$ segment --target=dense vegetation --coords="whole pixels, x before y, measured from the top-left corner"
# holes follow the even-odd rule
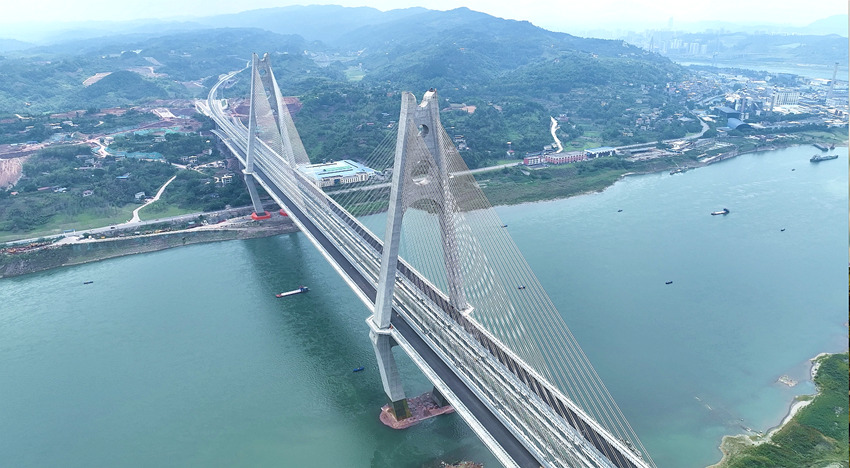
[[[144,79],[136,73],[124,70],[120,70],[110,74],[93,84],[78,91],[78,96],[87,103],[89,107],[94,106],[100,107],[131,104],[145,100],[149,100],[168,97],[168,93],[164,88],[149,80]]]
[[[76,132],[87,134],[98,132],[106,133],[124,128],[132,128],[140,124],[159,120],[155,115],[130,109],[122,115],[103,114],[95,107],[90,106],[85,110],[75,112],[72,118],[72,125],[68,124],[69,119],[65,117],[51,117],[45,114],[31,115],[25,119],[15,118],[4,119],[0,124],[0,144],[34,141],[40,142],[46,140],[53,134]]]
[[[42,150],[29,159],[23,168],[25,177],[16,185],[17,196],[8,191],[0,191],[0,232],[13,234],[59,227],[72,218],[124,221],[130,219],[111,220],[116,216],[127,212],[126,206],[136,207],[141,201],[134,196],[140,191],[151,197],[178,170],[173,165],[158,162],[109,157],[99,160],[101,164],[94,166],[85,161],[93,156],[87,146],[61,146]],[[250,200],[243,181],[235,176],[232,183],[225,185],[216,184],[212,176],[216,169],[210,169],[203,173],[194,171],[181,171],[179,177],[170,185],[161,202],[152,206],[160,210],[169,205],[192,211],[207,211],[221,209],[227,205],[240,206],[248,204]],[[172,143],[195,140],[196,136],[172,138]]]
[[[512,204],[568,197],[577,194],[602,190],[610,185],[627,173],[648,173],[667,169],[676,165],[681,166],[695,164],[696,156],[684,154],[674,157],[632,162],[620,157],[604,157],[571,164],[531,170],[524,167],[513,167],[477,174],[476,177],[489,201],[492,205]]]
[[[245,206],[251,203],[250,197],[242,177],[234,176],[231,183],[224,185],[215,184],[207,174],[191,171],[181,171],[165,193],[163,199],[168,204],[175,205],[183,209],[193,211],[211,211],[223,209],[229,205],[234,207],[239,206]],[[155,210],[156,205],[150,207]]]
[[[565,143],[576,142],[571,149],[614,144],[630,144],[684,136],[701,128],[697,121],[682,122],[677,119],[686,112],[684,103],[664,93],[664,83],[677,71],[674,65],[648,65],[640,60],[617,58],[594,58],[587,54],[571,53],[547,62],[533,62],[505,72],[501,78],[491,79],[495,66],[490,59],[477,61],[480,68],[460,66],[464,62],[448,57],[459,52],[434,50],[434,56],[420,58],[431,65],[395,66],[381,67],[356,83],[325,81],[316,83],[301,96],[303,108],[296,118],[297,126],[310,155],[315,159],[365,158],[383,136],[388,126],[397,120],[400,89],[414,89],[421,97],[422,83],[434,84],[440,93],[441,103],[466,105],[473,113],[460,109],[442,114],[443,124],[452,135],[463,135],[468,147],[462,154],[468,165],[474,168],[505,157],[509,140],[517,155],[541,150],[553,141],[549,132],[550,116],[566,115],[570,122],[559,126],[558,136]],[[639,128],[636,122],[642,115],[651,113],[659,108],[655,126]],[[431,75],[439,66],[435,61],[452,64],[437,77]],[[595,78],[573,79],[588,76],[587,68],[596,68]],[[472,56],[473,52],[462,52],[460,59]],[[479,84],[460,85],[478,80]]]
[[[162,154],[169,163],[185,163],[184,157],[199,155],[206,151],[211,151],[210,155],[203,154],[197,161],[201,163],[221,159],[221,155],[218,150],[214,148],[211,139],[196,133],[186,133],[172,132],[166,134],[160,141],[151,135],[135,133],[116,137],[114,141],[110,146],[110,150],[116,150],[130,152],[150,153],[154,152]]]
[[[323,75],[322,69],[302,54],[306,46],[302,38],[253,29],[216,29],[166,35],[142,40],[126,39],[122,42],[94,40],[75,43],[73,47],[61,45],[11,53],[7,57],[0,56],[0,113],[31,113],[54,112],[132,104],[159,97],[200,97],[206,94],[205,80],[215,80],[219,75],[245,66],[252,52],[270,50],[288,55],[288,67],[278,72],[283,76],[308,74]],[[83,82],[97,73],[112,73],[99,81],[86,87]]]
[[[25,177],[16,187],[18,194],[13,196],[8,192],[0,192],[0,231],[22,232],[29,231],[45,226],[55,217],[87,213],[94,216],[107,217],[118,212],[119,208],[135,201],[136,192],[154,193],[177,170],[170,165],[125,159],[106,158],[100,168],[78,169],[86,166],[84,159],[92,157],[89,148],[85,146],[65,146],[42,150],[23,165]],[[82,196],[85,190],[91,190],[91,195]],[[64,188],[62,192],[53,191]],[[127,174],[127,178],[118,178]]]
[[[328,36],[328,43],[309,42],[298,36],[244,28],[199,30],[139,39],[87,41],[14,53],[0,61],[0,112],[29,113],[125,105],[154,98],[203,96],[220,74],[245,66],[252,52],[270,51],[276,76],[285,94],[298,95],[305,109],[295,118],[309,154],[315,159],[365,158],[398,117],[399,91],[412,90],[419,96],[429,87],[438,88],[442,103],[475,105],[476,111],[445,114],[446,127],[467,138],[468,150],[462,154],[472,168],[504,157],[510,140],[517,155],[538,151],[551,142],[549,116],[568,115],[570,124],[561,125],[558,136],[573,149],[617,143],[641,142],[684,135],[694,129],[674,119],[686,112],[682,99],[665,94],[665,84],[684,75],[683,70],[668,60],[619,41],[586,39],[540,29],[526,22],[505,20],[461,8],[445,12],[416,9],[384,14],[369,9],[337,12],[358,15],[368,24],[358,28],[348,24]],[[663,108],[664,112],[650,128],[639,129],[636,120],[643,114]],[[293,28],[311,34],[320,19],[316,16]],[[228,93],[245,96],[249,85],[243,78]],[[113,73],[85,88],[83,81],[96,73]],[[361,81],[348,81],[352,67]],[[277,30],[268,20],[259,22]]]

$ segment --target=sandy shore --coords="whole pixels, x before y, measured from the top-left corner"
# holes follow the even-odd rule
[[[770,437],[777,431],[786,425],[793,418],[795,414],[808,405],[813,401],[814,397],[818,395],[819,391],[816,390],[815,394],[811,395],[812,398],[805,400],[795,400],[790,407],[788,412],[779,425],[768,430],[766,437]],[[820,358],[828,355],[831,353],[821,353],[810,360],[811,364],[809,380],[813,382],[820,366]]]
[[[817,389],[815,394],[809,395],[812,397],[805,400],[793,400],[786,415],[778,425],[767,430],[764,434],[756,435],[741,434],[732,436],[724,436],[719,448],[723,455],[720,461],[716,464],[712,465],[706,468],[722,468],[731,455],[748,446],[756,446],[770,441],[773,435],[791,421],[798,412],[810,404],[819,393]],[[809,360],[811,362],[810,379],[813,382],[817,373],[820,363],[819,361],[821,357],[829,355],[831,353],[821,353]]]

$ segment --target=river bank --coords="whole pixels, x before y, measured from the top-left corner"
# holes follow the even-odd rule
[[[719,447],[723,455],[718,463],[707,468],[729,468],[741,466],[746,466],[747,457],[763,456],[752,452],[755,448],[766,444],[772,447],[764,451],[768,454],[774,453],[779,454],[780,449],[772,449],[777,446],[781,447],[795,438],[791,436],[781,437],[784,430],[793,429],[790,425],[801,426],[796,420],[803,409],[819,401],[825,390],[836,390],[819,378],[818,372],[824,362],[842,356],[839,354],[821,353],[811,359],[810,379],[817,384],[816,391],[813,395],[800,395],[792,402],[786,415],[778,425],[769,429],[764,433],[753,435],[742,434],[731,436],[724,436]],[[838,441],[839,445],[846,449],[846,436],[844,442]],[[840,411],[835,408],[835,416],[839,416]],[[839,389],[847,386],[839,385]],[[846,413],[846,408],[842,408],[843,412]],[[784,440],[777,441],[778,437]]]
[[[667,172],[687,166],[688,171],[712,165],[736,158],[742,155],[773,151],[792,147],[805,146],[811,143],[791,142],[757,146],[743,150],[735,145],[730,145],[728,149],[705,156],[694,158],[682,155],[629,162],[614,158],[603,158],[587,161],[583,165],[573,164],[554,166],[531,170],[523,166],[488,173],[484,172],[477,176],[478,182],[490,202],[493,206],[518,204],[559,199],[604,191],[625,177]]]
[[[148,252],[197,243],[270,236],[297,230],[293,225],[289,228],[267,229],[254,225],[237,228],[230,226],[224,229],[214,231],[193,229],[158,235],[162,237],[137,236],[120,239],[108,239],[90,240],[86,247],[61,245],[52,245],[24,254],[7,255],[0,251],[0,278],[20,275],[62,266],[84,263],[125,255]],[[650,174],[668,171],[678,166],[673,160],[657,159],[644,162],[639,170],[612,169],[581,176],[575,174],[564,177],[542,177],[531,184],[514,180],[502,183],[486,180],[479,181],[492,205],[513,205],[522,203],[567,198],[605,190],[617,182],[629,176]],[[729,151],[717,154],[707,160],[692,162],[688,169],[697,169],[745,154],[762,152],[801,145],[797,144],[781,145],[757,148],[751,151],[741,152],[735,147]],[[574,171],[575,167],[553,167],[553,171]],[[179,237],[179,243],[173,240]]]
[[[256,222],[247,222],[217,226],[205,226],[184,230],[98,239],[73,239],[39,247],[28,251],[13,253],[0,253],[0,278],[13,277],[60,267],[93,262],[121,256],[152,252],[182,246],[203,243],[264,237],[299,231],[290,218],[278,217],[260,223]]]
[[[773,151],[794,147],[803,147],[819,142],[816,137],[811,135],[806,138],[783,141],[779,140],[768,143],[756,143],[740,138],[722,143],[714,144],[715,148],[705,152],[701,150],[689,150],[682,154],[670,154],[666,156],[635,160],[617,158],[601,158],[589,160],[579,164],[554,165],[532,169],[522,166],[503,168],[499,171],[483,172],[477,176],[479,185],[492,205],[515,205],[524,203],[559,199],[603,191],[627,176],[653,174],[675,170],[688,171],[730,160],[742,155]],[[825,136],[823,138],[845,147],[848,141],[834,141]]]

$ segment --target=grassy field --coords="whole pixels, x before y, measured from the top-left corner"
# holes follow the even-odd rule
[[[345,75],[348,80],[354,82],[362,80],[366,73],[358,66],[350,66],[344,70]]]
[[[51,235],[60,234],[65,230],[74,230],[78,231],[122,223],[131,219],[133,210],[139,206],[135,204],[128,204],[117,210],[112,214],[105,215],[101,215],[89,212],[85,212],[78,215],[72,216],[57,214],[45,225],[40,229],[28,232],[0,232],[0,242],[7,242],[20,239],[41,237]]]
[[[601,138],[591,140],[582,138],[580,139],[562,142],[563,146],[564,146],[563,151],[566,152],[578,151],[582,151],[589,148],[594,148],[598,147],[603,146]]]
[[[524,179],[514,173],[508,175],[502,174],[488,175],[488,180],[482,183],[484,193],[492,205],[508,205],[536,201],[563,198],[582,193],[603,190],[618,180],[627,170],[621,169],[600,170],[591,174],[578,175],[569,168],[551,168],[532,172]]]
[[[835,128],[830,131],[814,130],[789,134],[789,136],[781,141],[786,144],[811,144],[815,143],[826,144],[846,144],[848,137],[846,129]]]
[[[161,200],[160,200],[147,206],[139,211],[139,216],[142,221],[146,221],[156,219],[182,215],[193,213],[203,210],[195,208],[193,209],[181,208],[176,205],[165,203]]]

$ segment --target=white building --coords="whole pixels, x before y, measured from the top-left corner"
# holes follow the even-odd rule
[[[317,187],[324,187],[348,184],[367,181],[377,172],[372,169],[350,160],[342,160],[328,163],[317,164],[300,167],[298,169],[310,178]]]
[[[779,106],[795,105],[798,104],[800,93],[796,91],[775,91],[773,95],[772,104],[772,108]]]

